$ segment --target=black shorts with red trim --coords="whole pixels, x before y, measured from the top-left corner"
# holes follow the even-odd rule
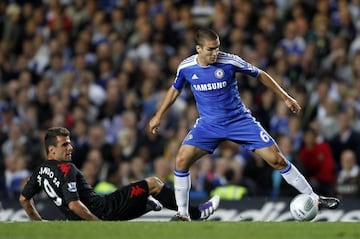
[[[147,212],[146,207],[149,194],[149,190],[147,182],[143,180],[125,186],[120,188],[114,192],[106,196],[105,197],[105,203],[104,214],[100,217],[104,220],[130,220],[139,217],[143,215]]]

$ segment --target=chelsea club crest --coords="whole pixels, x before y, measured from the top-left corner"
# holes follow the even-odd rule
[[[220,79],[224,77],[224,70],[220,68],[219,68],[215,70],[214,75],[217,79]]]

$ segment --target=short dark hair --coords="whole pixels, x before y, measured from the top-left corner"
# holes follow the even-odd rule
[[[205,39],[206,40],[211,40],[209,41],[217,40],[219,38],[218,34],[214,31],[210,29],[204,28],[200,28],[202,29],[197,30],[195,37],[195,41],[196,45],[203,45]]]
[[[56,146],[57,144],[57,136],[70,136],[70,133],[68,129],[61,127],[52,127],[47,130],[44,141],[46,153],[47,155],[49,152],[48,146]]]

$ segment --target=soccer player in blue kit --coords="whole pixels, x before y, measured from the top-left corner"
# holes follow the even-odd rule
[[[210,29],[199,29],[195,36],[197,54],[188,57],[179,64],[175,81],[168,91],[161,105],[149,122],[149,130],[154,134],[158,133],[161,119],[166,110],[174,103],[186,83],[190,85],[195,98],[198,110],[200,116],[193,127],[184,139],[176,157],[174,176],[175,195],[178,208],[178,211],[174,218],[175,220],[190,221],[188,210],[189,202],[189,193],[191,182],[189,170],[192,164],[203,156],[214,151],[223,140],[230,140],[239,144],[248,150],[253,151],[275,169],[279,170],[284,179],[301,193],[308,194],[317,202],[320,208],[336,209],[340,202],[337,198],[320,196],[315,193],[305,178],[294,165],[287,161],[274,140],[254,118],[242,102],[239,93],[235,73],[239,72],[257,78],[279,96],[293,113],[298,113],[301,109],[300,105],[266,72],[250,64],[236,55],[219,51],[220,41],[218,34]]]

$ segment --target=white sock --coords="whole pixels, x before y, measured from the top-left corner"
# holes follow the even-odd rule
[[[178,213],[181,215],[189,215],[188,211],[189,201],[189,193],[191,185],[191,180],[189,170],[175,170],[174,175],[174,185],[175,193],[176,203],[178,207]]]
[[[316,201],[320,197],[315,193],[314,193],[312,188],[303,175],[299,172],[297,168],[288,161],[288,165],[283,169],[279,171],[288,184],[292,185],[294,187],[301,193],[308,194],[312,196]]]

